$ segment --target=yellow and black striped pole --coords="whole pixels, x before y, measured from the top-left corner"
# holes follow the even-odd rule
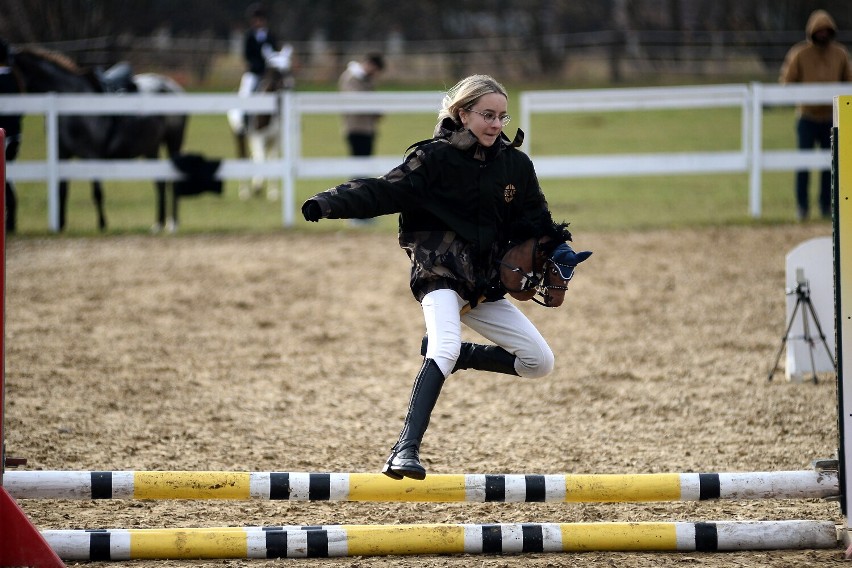
[[[66,560],[106,561],[115,560],[160,559],[314,558],[321,557],[450,554],[488,554],[603,551],[707,551],[805,549],[832,548],[838,545],[836,526],[830,521],[722,521],[714,522],[575,523],[471,524],[375,525],[338,525],[314,527],[242,527],[175,529],[114,529],[98,531],[46,530],[42,534],[60,557]]]
[[[840,496],[837,471],[801,471],[714,473],[607,474],[431,474],[424,480],[393,480],[381,474],[365,473],[245,472],[188,471],[8,471],[4,477],[4,486],[17,499],[200,499],[324,501],[436,502],[626,502],[774,499],[828,498]]]

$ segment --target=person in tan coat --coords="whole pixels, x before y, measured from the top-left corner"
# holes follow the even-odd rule
[[[373,155],[378,124],[381,118],[380,114],[343,114],[343,132],[350,150],[350,155],[354,157],[365,157]],[[340,76],[338,82],[339,90],[344,93],[361,92],[371,92],[375,90],[375,79],[384,69],[385,64],[383,56],[378,52],[368,53],[361,61],[350,61],[346,68]],[[374,223],[375,219],[349,219],[349,225],[354,226],[370,225]]]
[[[793,46],[786,55],[780,74],[780,82],[785,84],[794,83],[844,82],[852,81],[852,70],[846,48],[835,41],[837,27],[832,17],[825,10],[816,10],[810,15],[806,27],[806,39]],[[831,105],[798,105],[797,110],[797,143],[799,149],[811,149],[816,145],[822,148],[831,148],[832,109]],[[797,204],[797,214],[800,221],[807,219],[809,212],[809,199],[808,195],[809,171],[797,171],[795,187]],[[825,218],[831,217],[830,170],[821,171],[819,202],[821,215]]]
[[[338,84],[340,92],[369,92],[375,89],[374,80],[384,68],[384,57],[378,53],[370,53],[360,61],[351,61],[339,78]],[[343,119],[343,129],[352,156],[369,156],[373,154],[374,141],[378,123],[381,117],[376,114],[344,114]]]

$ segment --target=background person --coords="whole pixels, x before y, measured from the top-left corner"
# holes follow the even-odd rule
[[[22,115],[14,115],[0,114],[0,128],[5,129],[5,159],[7,164],[15,160],[17,156],[21,140],[22,128]],[[19,79],[10,65],[10,51],[9,46],[4,40],[0,39],[0,94],[20,94],[23,90]],[[5,182],[6,216],[5,223],[7,232],[14,232],[16,228],[16,218],[17,206],[16,191],[7,174]]]
[[[249,28],[245,34],[243,50],[243,54],[247,69],[242,79],[247,83],[241,82],[240,94],[253,92],[266,70],[266,61],[277,51],[277,41],[268,27],[268,17],[266,9],[260,4],[252,4],[248,9]]]
[[[266,70],[267,60],[276,53],[276,39],[268,28],[268,17],[266,9],[262,4],[255,3],[248,6],[247,13],[249,28],[244,35],[243,48],[243,53],[246,69],[241,77],[238,93],[241,96],[247,96],[255,92]],[[245,113],[237,108],[228,112],[228,119],[233,132],[239,137],[245,136]],[[244,139],[237,141],[243,146],[240,150],[240,155],[245,155]]]
[[[458,369],[475,369],[531,378],[544,377],[554,369],[554,356],[545,339],[525,315],[504,296],[508,292],[500,280],[500,261],[513,244],[548,236],[544,255],[561,250],[572,257],[571,270],[591,253],[575,255],[565,242],[572,239],[566,223],[554,223],[529,157],[518,149],[524,138],[520,130],[513,141],[502,132],[509,119],[507,93],[502,85],[487,75],[473,75],[462,80],[446,93],[432,140],[419,143],[401,165],[382,177],[353,180],[309,198],[301,208],[306,221],[317,221],[323,218],[365,218],[399,212],[399,242],[411,260],[410,286],[423,311],[426,330],[422,365],[415,379],[403,428],[382,470],[388,477],[423,479],[427,473],[419,458],[420,445],[446,377]],[[495,345],[484,345],[461,342],[462,322]]]
[[[375,79],[385,67],[384,58],[380,53],[370,53],[360,61],[351,61],[339,78],[338,87],[341,92],[371,92],[375,90]],[[343,129],[352,156],[369,156],[373,154],[374,144],[377,128],[381,115],[377,114],[344,114],[343,119]]]
[[[852,81],[852,69],[846,47],[834,41],[838,29],[831,16],[825,10],[816,10],[810,16],[806,25],[806,40],[794,45],[788,52],[781,68],[780,82],[785,84],[794,83],[844,82]],[[799,105],[797,109],[796,132],[797,130],[797,148],[809,150],[816,146],[830,149],[833,114],[832,105]],[[797,206],[797,217],[800,221],[807,219],[809,212],[809,171],[797,171],[795,186]],[[829,169],[821,171],[819,201],[821,215],[825,218],[831,217],[831,175]]]
[[[343,131],[351,156],[359,157],[373,156],[374,146],[378,123],[381,118],[381,114],[344,114],[343,119]],[[378,53],[370,53],[359,61],[351,61],[338,79],[338,87],[340,92],[371,92],[375,90],[375,79],[384,68],[384,57]],[[374,223],[374,219],[350,219],[349,224],[353,226],[369,225]]]

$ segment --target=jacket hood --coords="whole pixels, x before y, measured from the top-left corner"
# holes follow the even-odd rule
[[[806,26],[806,37],[810,42],[814,33],[819,30],[825,29],[829,29],[836,34],[837,30],[836,23],[827,11],[820,9],[811,13]]]

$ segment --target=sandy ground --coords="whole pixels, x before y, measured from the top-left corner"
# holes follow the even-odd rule
[[[353,232],[317,235],[283,233],[261,236],[128,237],[93,239],[12,240],[7,248],[7,454],[28,458],[30,469],[129,470],[378,471],[401,426],[412,380],[420,365],[421,313],[407,288],[407,260],[392,236]],[[522,307],[549,340],[558,359],[554,374],[536,381],[465,371],[448,379],[423,446],[424,462],[432,473],[627,473],[796,470],[809,468],[812,459],[833,456],[837,445],[835,384],[831,376],[817,385],[765,380],[785,328],[784,255],[802,240],[831,233],[827,225],[576,234],[576,247],[596,251],[574,279],[564,306],[553,311],[527,302]],[[178,527],[348,523],[662,521],[813,519],[843,522],[837,503],[785,501],[619,504],[445,504],[170,501],[29,501],[20,503],[39,528]],[[129,568],[148,566],[405,566],[821,566],[842,561],[840,550],[723,553],[605,553],[325,559],[321,560],[125,562]]]

